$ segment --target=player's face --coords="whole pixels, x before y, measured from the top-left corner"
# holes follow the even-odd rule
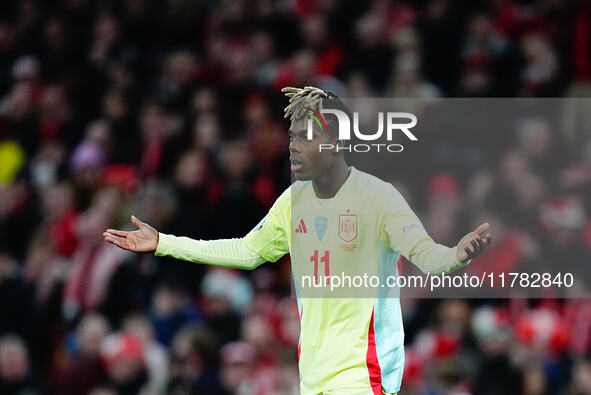
[[[336,138],[332,137],[327,131],[321,130],[314,125],[313,128],[313,138],[308,141],[307,134],[307,124],[306,120],[292,122],[289,132],[290,142],[289,148],[290,156],[291,169],[297,180],[313,180],[319,178],[328,168],[332,166],[337,156],[332,150],[324,149],[320,153],[320,144],[336,144]]]

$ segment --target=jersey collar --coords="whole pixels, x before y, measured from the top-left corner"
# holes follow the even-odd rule
[[[350,171],[348,176],[344,183],[341,186],[337,192],[334,197],[322,199],[317,197],[313,188],[311,188],[314,195],[315,199],[320,206],[323,206],[329,203],[333,202],[341,197],[345,192],[353,181],[352,181],[357,175],[358,170],[353,166],[349,166],[348,168]]]

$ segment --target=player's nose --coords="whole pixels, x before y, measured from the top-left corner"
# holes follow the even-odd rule
[[[289,142],[289,151],[292,152],[300,152],[300,148],[301,148],[299,144],[296,140]]]

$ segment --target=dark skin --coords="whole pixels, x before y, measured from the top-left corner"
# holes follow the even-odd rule
[[[289,143],[290,161],[292,165],[302,163],[301,169],[297,170],[292,166],[292,170],[297,180],[305,181],[311,180],[317,197],[323,199],[334,197],[347,178],[350,172],[344,158],[344,151],[337,152],[336,147],[330,150],[324,149],[319,153],[319,144],[329,144],[343,146],[344,142],[331,133],[320,130],[315,125],[313,128],[314,135],[312,140],[307,140],[307,129],[305,120],[299,121],[292,121],[289,131],[290,145]]]
[[[291,168],[297,180],[305,181],[311,179],[316,196],[321,199],[333,198],[348,178],[350,171],[346,163],[343,151],[337,152],[337,146],[344,147],[344,141],[338,139],[337,133],[332,133],[313,126],[313,140],[307,140],[307,120],[292,121],[289,131],[290,144],[289,148]],[[133,216],[131,220],[139,229],[131,232],[112,229],[107,229],[103,234],[104,239],[124,249],[136,252],[154,252],[158,245],[159,235],[157,230]],[[480,254],[492,240],[488,232],[489,223],[483,223],[473,231],[467,234],[459,241],[456,253],[459,261],[464,262]],[[336,148],[319,150],[320,144],[331,144]]]

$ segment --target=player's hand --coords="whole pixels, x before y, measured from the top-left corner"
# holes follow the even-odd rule
[[[142,222],[132,215],[131,218],[132,223],[138,227],[139,229],[135,231],[123,231],[112,229],[107,229],[103,234],[104,239],[121,248],[135,252],[151,252],[155,251],[158,245],[159,237],[158,231],[149,225]]]
[[[464,262],[480,254],[484,250],[486,246],[491,244],[492,240],[490,234],[486,233],[489,228],[489,223],[483,223],[475,230],[469,233],[460,240],[457,247],[457,258],[460,262]]]

